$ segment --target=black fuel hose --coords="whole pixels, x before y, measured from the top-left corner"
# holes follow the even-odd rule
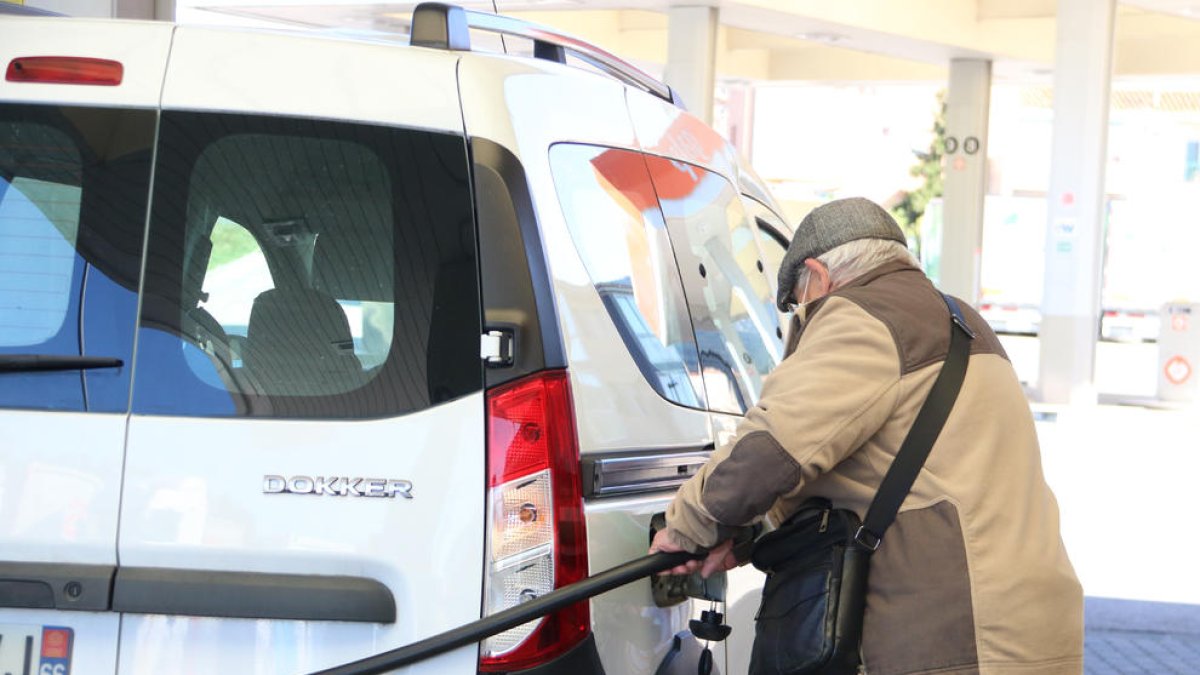
[[[312,675],[371,675],[412,664],[459,647],[477,642],[591,597],[696,559],[701,559],[705,555],[683,552],[652,554],[599,573],[531,600],[473,622],[414,643],[343,665],[317,672]]]

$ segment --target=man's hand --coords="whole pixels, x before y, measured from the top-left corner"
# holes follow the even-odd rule
[[[733,540],[725,540],[712,549],[704,560],[692,560],[659,574],[687,575],[699,570],[703,578],[707,578],[716,572],[731,569],[738,566],[738,562],[732,552]],[[650,553],[661,552],[677,552],[686,550],[674,543],[669,537],[666,528],[657,532],[649,550]]]

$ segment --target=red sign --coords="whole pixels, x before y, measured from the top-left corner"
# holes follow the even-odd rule
[[[1171,315],[1171,329],[1177,332],[1185,332],[1188,328],[1188,315],[1180,313]]]
[[[41,656],[44,658],[55,658],[62,659],[69,658],[70,652],[70,636],[67,630],[47,628],[43,631],[42,650]]]
[[[1189,379],[1192,373],[1192,368],[1189,362],[1182,356],[1176,355],[1169,359],[1164,366],[1164,373],[1166,377],[1172,384],[1181,385]]]

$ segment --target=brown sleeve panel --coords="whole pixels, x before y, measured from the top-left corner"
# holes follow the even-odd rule
[[[766,512],[777,499],[797,487],[801,479],[801,466],[769,432],[757,431],[745,435],[736,442],[729,456],[710,473],[701,493],[702,504],[718,522],[728,524],[745,524]]]

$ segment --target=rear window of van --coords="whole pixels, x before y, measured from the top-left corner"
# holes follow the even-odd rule
[[[114,360],[120,366],[49,371],[14,368],[0,372],[0,407],[105,412],[125,411],[128,407],[138,284],[155,124],[154,111],[42,105],[4,104],[0,106],[0,361],[9,364],[36,359]]]
[[[134,402],[136,412],[219,416],[240,415],[313,418],[379,417],[418,410],[482,389],[482,370],[478,354],[480,315],[473,218],[464,139],[448,134],[339,122],[252,115],[166,111],[162,113],[153,193]]]

